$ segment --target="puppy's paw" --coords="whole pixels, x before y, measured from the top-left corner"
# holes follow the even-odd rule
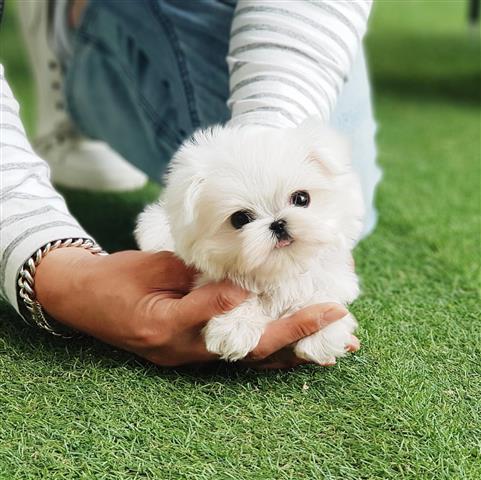
[[[348,346],[352,343],[352,335],[358,325],[355,319],[350,313],[341,319],[326,327],[320,331],[301,340],[295,345],[294,351],[297,356],[303,359],[317,363],[321,365],[331,365],[335,362],[335,358],[340,357],[346,354],[348,350]]]
[[[243,358],[256,347],[264,330],[264,324],[256,321],[242,313],[242,309],[236,309],[225,314],[212,318],[203,331],[207,350],[211,352],[219,355],[221,359],[233,362]]]

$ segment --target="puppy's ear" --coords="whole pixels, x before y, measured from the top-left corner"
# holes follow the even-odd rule
[[[309,160],[316,162],[329,174],[334,175],[339,175],[351,171],[351,149],[349,141],[343,136],[316,117],[311,117],[305,121],[298,127],[302,135],[305,135],[304,140],[310,149],[308,155]]]
[[[195,169],[183,162],[176,161],[173,166],[173,170],[167,176],[167,183],[163,197],[170,217],[175,217],[170,220],[179,225],[187,226],[193,222],[197,214],[198,201],[204,179]]]
[[[170,217],[176,216],[173,221],[183,229],[195,220],[202,190],[210,169],[211,159],[215,152],[214,148],[217,143],[217,139],[223,131],[222,126],[218,125],[205,129],[196,130],[190,139],[186,140],[175,154],[170,165],[169,172],[166,177],[166,187],[164,195],[167,210]]]
[[[199,196],[205,179],[203,175],[203,168],[204,158],[197,145],[194,141],[188,140],[182,146],[175,155],[172,160],[168,174],[166,176],[166,188],[163,196],[171,222],[184,227],[192,223],[195,219]]]
[[[196,206],[197,202],[204,180],[200,175],[196,175],[191,178],[184,195],[184,204],[183,206],[184,220],[186,224],[192,223],[196,214]]]

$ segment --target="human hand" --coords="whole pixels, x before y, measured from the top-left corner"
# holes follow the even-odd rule
[[[105,342],[134,353],[158,365],[171,366],[212,361],[218,358],[206,350],[201,331],[210,318],[230,310],[245,300],[249,293],[227,282],[212,284],[190,291],[196,273],[184,265],[182,261],[169,252],[154,253],[134,251],[119,252],[108,256],[96,256],[80,248],[65,248],[50,252],[42,261],[38,267],[35,280],[37,298],[47,312],[59,322],[89,334]],[[297,358],[285,348],[292,343],[345,315],[346,311],[341,305],[326,304],[307,308],[289,317],[277,320],[268,325],[259,343],[247,360],[252,365],[265,368],[283,368],[306,362]]]
[[[272,322],[268,324],[256,348],[242,362],[259,369],[272,369],[291,368],[302,364],[313,363],[296,356],[292,347],[298,341],[321,330],[330,324],[344,317],[348,312],[342,305],[334,303],[325,303],[310,306],[300,310],[291,315]],[[347,346],[347,351],[352,353],[360,349],[360,343],[356,336],[352,335],[351,341]],[[332,363],[323,364],[323,366],[330,366],[335,365],[336,361]]]

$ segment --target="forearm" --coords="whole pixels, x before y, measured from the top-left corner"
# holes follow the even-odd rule
[[[230,73],[230,98],[228,104],[232,110],[232,124],[259,123],[280,127],[297,125],[310,115],[319,116],[327,121],[335,105],[343,84],[347,78],[367,27],[367,22],[372,4],[372,0],[332,1],[325,0],[311,1],[288,0],[280,3],[269,0],[239,0],[232,26],[228,61]]]
[[[18,114],[19,108],[5,79],[3,69],[0,64],[0,207],[1,211],[0,220],[0,293],[18,310],[16,295],[16,286],[18,271],[25,261],[39,248],[51,241],[72,237],[77,238],[89,238],[87,234],[69,212],[63,198],[53,187],[50,182],[48,165],[33,152]]]

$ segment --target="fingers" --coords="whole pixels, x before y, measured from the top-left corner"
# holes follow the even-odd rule
[[[297,367],[301,365],[312,363],[302,359],[296,357],[289,361],[268,361],[250,365],[250,366],[256,370],[282,370],[289,369]]]
[[[257,346],[247,357],[252,360],[263,360],[284,347],[293,343],[320,330],[330,324],[344,317],[348,312],[342,305],[333,303],[328,303],[311,306],[303,309],[290,316],[274,321],[268,324]]]
[[[360,348],[360,342],[358,338],[356,336],[352,335],[351,338],[351,342],[346,346],[346,350],[349,352],[355,352],[359,350]]]
[[[241,361],[246,365],[257,370],[284,369],[293,368],[300,365],[312,363],[296,356],[291,348],[284,348],[277,351],[263,360],[254,361],[247,358]]]
[[[280,369],[287,369],[296,367],[300,365],[315,363],[297,357],[291,348],[286,347],[265,358],[265,360],[255,362],[251,360],[244,361],[246,364],[255,369],[261,370]],[[355,352],[359,350],[360,346],[360,342],[356,336],[352,335],[351,337],[351,341],[346,347],[346,352]],[[331,361],[325,363],[319,364],[320,366],[327,367],[336,365],[336,360],[333,356]]]
[[[248,292],[235,285],[225,280],[224,282],[209,284],[199,288],[195,289],[181,299],[177,300],[172,304],[176,320],[188,323],[192,325],[202,325],[215,316],[231,310],[244,301],[248,297]]]
[[[207,351],[208,350],[197,349],[193,349],[193,351],[183,352],[174,356],[165,356],[167,355],[155,351],[146,353],[143,352],[139,355],[150,362],[163,367],[178,367],[186,365],[203,364],[219,361],[218,356]]]

